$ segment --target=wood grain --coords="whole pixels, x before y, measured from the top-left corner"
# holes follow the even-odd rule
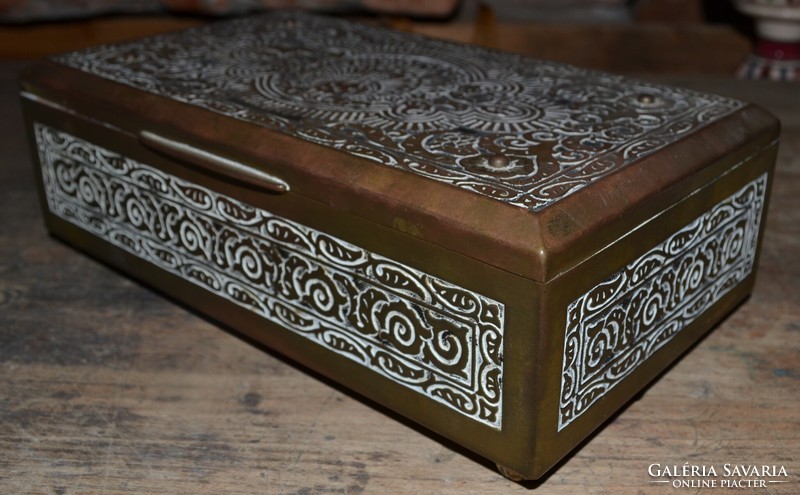
[[[15,74],[22,64],[0,62],[0,310],[0,493],[17,494],[412,494],[502,494],[525,493],[550,494],[731,493],[727,490],[676,489],[653,483],[647,471],[649,464],[776,464],[786,466],[788,483],[770,485],[763,493],[792,494],[800,492],[800,261],[800,113],[797,87],[720,79],[688,79],[673,81],[757,100],[780,115],[785,127],[756,289],[750,298],[666,374],[540,483],[516,484],[500,476],[490,464],[376,406],[244,340],[47,236],[43,227],[16,96]]]

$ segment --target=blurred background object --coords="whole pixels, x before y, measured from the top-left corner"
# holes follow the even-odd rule
[[[281,8],[292,8],[334,12],[344,12],[367,11],[378,13],[430,17],[444,17],[452,15],[460,0],[263,0],[69,0],[0,0],[0,19],[6,22],[24,22],[70,18],[83,18],[96,15],[113,14],[170,13],[222,16],[239,15],[255,11]]]
[[[800,0],[736,0],[736,5],[739,10],[755,19],[755,51],[740,68],[739,75],[747,78],[792,81],[800,80]]]
[[[708,0],[300,0],[0,0],[0,57],[30,59],[104,43],[115,42],[199,25],[223,16],[241,15],[276,8],[299,8],[340,15],[444,39],[471,43],[585,67],[621,73],[648,74],[702,74],[733,75],[753,51],[747,16],[736,11],[728,1]]]

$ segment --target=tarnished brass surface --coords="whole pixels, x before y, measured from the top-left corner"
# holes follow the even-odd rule
[[[53,234],[290,357],[452,439],[527,479],[540,477],[747,296],[752,286],[777,145],[778,122],[766,112],[738,101],[317,18],[281,13],[61,57],[34,67],[22,78],[23,102],[47,225]],[[313,52],[324,32],[328,52]],[[208,157],[227,168],[208,171]]]

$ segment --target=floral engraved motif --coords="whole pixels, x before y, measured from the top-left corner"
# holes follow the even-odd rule
[[[392,167],[397,167],[526,209],[538,210],[646,155],[651,154],[743,106],[738,101],[507,54],[348,23],[335,19],[286,12],[205,26],[180,33],[162,35],[128,43],[100,47],[56,57],[60,63],[146,91],[295,136]],[[504,167],[490,166],[490,158],[500,154],[509,159]]]
[[[754,263],[767,180],[764,174],[718,204],[573,302],[568,307],[562,373],[559,424],[558,429],[562,430],[599,400],[609,391],[751,273]]]
[[[500,429],[502,418],[502,347],[505,307],[500,303],[318,231],[190,183],[66,133],[35,122],[34,130],[50,212],[118,247],[308,339],[383,376],[493,428]]]

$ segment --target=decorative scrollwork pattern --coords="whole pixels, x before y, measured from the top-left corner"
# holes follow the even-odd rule
[[[335,19],[286,12],[218,23],[178,33],[162,35],[128,43],[103,46],[56,57],[57,62],[152,93],[272,129],[528,209],[539,210],[634,161],[655,152],[740,108],[744,104],[735,100],[512,55],[369,27]]]
[[[588,409],[627,376],[751,273],[754,264],[767,180],[764,174],[718,204],[573,302],[568,307],[562,373],[559,424],[559,432]]]
[[[502,427],[502,349],[505,307],[500,303],[334,237],[183,180],[69,134],[35,122],[34,129],[48,206],[53,214],[154,265],[261,316],[379,374],[495,429]]]

